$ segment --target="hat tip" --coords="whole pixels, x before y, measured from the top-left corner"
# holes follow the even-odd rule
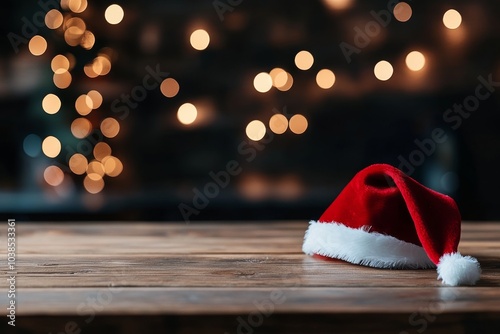
[[[480,279],[481,270],[479,262],[474,258],[470,256],[463,256],[458,252],[454,253],[446,254],[441,257],[437,266],[438,279],[441,279],[443,283],[451,286],[470,285],[474,285]]]

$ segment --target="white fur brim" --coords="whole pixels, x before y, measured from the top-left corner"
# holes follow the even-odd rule
[[[446,254],[441,257],[438,266],[437,265],[438,279],[442,280],[444,284],[453,286],[464,285],[474,285],[480,278],[481,271],[479,262],[475,258],[468,256],[463,256],[458,252],[456,253]]]
[[[343,260],[351,263],[380,268],[416,269],[421,268],[435,268],[436,266],[429,258],[422,247],[403,241],[399,240],[394,237],[374,232],[369,232],[370,228],[366,226],[356,229],[348,227],[340,223],[334,222],[324,223],[315,221],[311,221],[309,226],[305,234],[303,246],[303,252],[310,255],[315,254]]]

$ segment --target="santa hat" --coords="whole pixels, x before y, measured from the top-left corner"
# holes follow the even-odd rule
[[[449,197],[425,187],[399,170],[389,165],[377,164],[368,167],[358,173],[343,190],[317,221],[311,221],[304,238],[303,251],[307,254],[315,254],[347,261],[356,264],[380,268],[437,268],[438,278],[448,285],[474,285],[479,278],[481,270],[477,260],[469,256],[463,256],[457,251],[461,230],[461,217],[455,201]]]

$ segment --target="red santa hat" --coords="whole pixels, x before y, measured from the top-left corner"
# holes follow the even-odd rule
[[[437,268],[438,278],[448,285],[474,285],[480,277],[480,265],[475,258],[461,255],[457,250],[461,231],[461,217],[455,201],[449,197],[425,187],[396,168],[383,164],[376,164],[368,167],[358,173],[343,190],[317,221],[311,221],[304,238],[303,251],[307,254],[315,254],[347,261],[356,264],[380,268],[416,269],[421,268]]]

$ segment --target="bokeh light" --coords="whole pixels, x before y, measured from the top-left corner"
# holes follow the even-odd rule
[[[300,134],[304,133],[307,129],[308,125],[308,123],[307,119],[303,115],[297,114],[293,116],[292,116],[289,122],[289,126],[291,131],[296,134]]]
[[[93,33],[91,31],[87,30],[86,30],[83,35],[80,41],[80,44],[84,49],[89,50],[94,46],[95,42],[95,37]]]
[[[343,10],[348,8],[352,5],[353,1],[354,0],[323,0],[326,6],[333,10]]]
[[[47,183],[48,184],[55,187],[60,185],[63,182],[64,178],[64,174],[62,170],[59,167],[55,166],[48,166],[44,171],[44,179]]]
[[[102,163],[96,160],[94,160],[89,163],[87,167],[87,171],[86,171],[88,175],[93,175],[90,177],[94,179],[97,178],[101,178],[104,176],[105,172],[105,171],[104,167]],[[95,175],[92,174],[95,174],[99,176],[100,177],[96,177]]]
[[[54,114],[58,112],[60,110],[61,106],[61,101],[57,95],[53,94],[47,94],[42,101],[42,107],[44,111],[48,114]]]
[[[52,136],[48,136],[43,140],[42,145],[42,150],[45,155],[50,158],[54,158],[58,156],[60,154],[61,150],[61,144],[59,140],[56,137]]]
[[[92,98],[85,94],[82,94],[76,99],[75,104],[75,108],[78,113],[83,116],[88,115],[93,109],[93,102]]]
[[[47,42],[42,36],[36,35],[30,39],[28,46],[30,52],[35,56],[39,56],[43,54],[44,54],[47,49]]]
[[[262,139],[265,136],[266,130],[264,123],[258,120],[254,120],[250,122],[249,123],[246,128],[246,134],[248,138],[254,141],[258,141]]]
[[[323,89],[327,89],[331,88],[334,84],[336,79],[334,74],[331,70],[327,69],[322,69],[317,73],[316,78],[316,82],[319,87]]]
[[[93,150],[94,157],[99,161],[103,162],[103,159],[111,155],[112,151],[111,147],[106,143],[104,142],[100,142],[96,144]]]
[[[460,13],[457,10],[453,9],[448,9],[443,16],[443,23],[447,29],[456,29],[460,26],[462,21],[462,17]]]
[[[168,79],[163,80],[160,86],[160,90],[162,94],[166,97],[171,98],[177,95],[179,91],[180,87],[178,83],[175,79],[171,78],[166,78]]]
[[[102,162],[103,163],[106,175],[107,175],[111,177],[116,177],[120,175],[122,173],[123,169],[123,165],[121,161],[117,158],[113,156],[109,156],[105,158],[104,158]]]
[[[45,16],[45,25],[50,29],[56,29],[60,27],[63,23],[63,17],[62,13],[58,10],[57,9],[53,9],[49,11],[48,11],[46,15]]]
[[[69,0],[67,6],[68,4],[68,9],[75,13],[81,13],[86,10],[86,9],[88,5],[87,0]]]
[[[51,68],[54,73],[61,74],[69,70],[70,66],[70,62],[68,58],[66,56],[62,55],[59,54],[54,57],[51,62]]]
[[[418,71],[422,69],[425,65],[425,57],[421,52],[417,51],[413,51],[407,54],[405,61],[408,68],[413,71]]]
[[[91,99],[91,108],[95,110],[96,109],[97,109],[102,105],[103,99],[102,95],[96,90],[92,90],[87,93],[87,97]],[[87,99],[85,102],[87,103]]]
[[[113,138],[117,136],[120,130],[120,126],[118,121],[115,119],[110,117],[105,119],[101,122],[101,124],[100,128],[103,135],[108,138]]]
[[[271,117],[269,122],[269,126],[272,132],[276,134],[282,134],[287,130],[288,126],[288,120],[284,115],[280,114],[276,114]]]
[[[210,42],[210,37],[207,31],[203,29],[198,29],[193,32],[190,36],[190,43],[193,48],[197,50],[205,50],[208,46]]]
[[[382,60],[377,63],[374,68],[374,73],[377,79],[383,81],[385,81],[391,78],[393,74],[393,67],[388,61]]]
[[[285,84],[281,86],[277,86],[277,89],[281,91],[288,91],[293,85],[293,78],[291,74],[287,72],[283,73],[286,75],[286,80]],[[279,83],[283,82],[280,79]],[[281,74],[280,77],[281,79]],[[278,82],[278,77],[277,80]]]
[[[394,16],[398,21],[402,22],[406,22],[411,18],[412,14],[412,9],[410,5],[408,3],[404,2],[399,2],[394,8],[393,12]]]
[[[90,174],[85,176],[83,183],[84,187],[86,191],[92,194],[96,194],[102,191],[105,185],[104,180],[97,174]]]
[[[196,108],[193,104],[189,103],[183,103],[179,108],[177,113],[177,117],[180,123],[187,125],[191,124],[196,120],[197,116],[198,113]]]
[[[104,55],[99,55],[101,56],[96,57],[93,62],[92,65],[92,69],[95,74],[102,76],[106,75],[110,72],[111,68],[111,63],[108,57]]]
[[[83,155],[79,153],[74,153],[76,154],[72,155],[69,161],[69,167],[72,172],[77,175],[82,175],[86,172],[88,164],[88,162],[87,158]]]
[[[298,52],[295,57],[295,64],[299,69],[303,70],[307,70],[311,68],[314,62],[314,58],[312,54],[305,50],[301,50],[303,51]]]
[[[268,73],[262,72],[256,75],[253,82],[254,87],[258,92],[263,93],[267,92],[272,88],[273,82],[273,81],[271,77]]]
[[[124,16],[124,12],[121,6],[120,6],[116,4],[111,4],[105,11],[105,18],[108,23],[114,25],[118,24],[123,20]]]
[[[70,129],[71,127],[71,132],[75,138],[82,139],[88,136],[92,131],[92,124],[88,119],[84,118],[76,118],[72,123]]]
[[[61,89],[65,89],[69,87],[72,81],[72,77],[70,73],[67,71],[63,71],[65,72],[58,73],[54,73],[53,80],[55,86]]]

